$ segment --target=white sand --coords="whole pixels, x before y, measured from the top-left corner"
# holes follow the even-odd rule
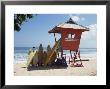
[[[39,67],[41,68],[37,68],[35,67],[31,69],[33,70],[27,71],[27,68],[24,67],[26,67],[25,63],[15,63],[14,66],[14,75],[17,76],[96,76],[97,72],[97,64],[96,66],[97,62],[96,64],[96,59],[94,59],[87,61],[83,61],[83,66],[85,67],[72,67],[68,66],[67,68],[45,68]]]

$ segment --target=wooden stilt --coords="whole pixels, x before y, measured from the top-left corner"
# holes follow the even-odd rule
[[[80,60],[81,64],[81,66],[83,66],[82,61],[80,57],[80,51],[78,49],[78,56]]]
[[[69,58],[69,65],[70,63],[70,56]]]
[[[55,32],[54,34],[55,42],[56,42]]]
[[[58,56],[59,58],[59,53],[57,54]]]
[[[54,32],[54,36],[55,38],[55,34]]]
[[[78,55],[80,59],[80,51],[78,51]]]
[[[65,61],[66,59],[66,54],[65,56]]]
[[[80,50],[76,51],[76,55],[77,59],[80,59],[77,61],[80,61],[80,65],[78,66],[82,67],[83,65],[82,61],[80,57],[80,51],[78,51]]]
[[[71,51],[70,49],[70,54],[72,60],[72,56]]]
[[[75,52],[74,55],[74,63],[77,61],[75,60],[77,57]]]
[[[56,43],[56,39],[55,37],[55,41]]]
[[[61,49],[61,59],[63,56],[63,49]]]

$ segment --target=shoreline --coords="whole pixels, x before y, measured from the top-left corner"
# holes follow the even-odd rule
[[[26,62],[14,62],[14,75],[17,76],[96,76],[97,74],[97,60],[95,59],[85,58],[90,60],[88,61],[81,61],[83,62],[83,66],[85,67],[71,67],[69,66],[65,68],[62,67],[62,68],[51,67],[53,68],[48,67],[44,68],[45,67],[33,67],[32,70],[28,71],[27,70],[26,66]],[[83,58],[82,60],[84,60]]]

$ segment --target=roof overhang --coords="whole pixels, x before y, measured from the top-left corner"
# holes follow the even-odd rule
[[[68,30],[66,29],[71,30],[84,32],[85,31],[89,31],[89,29],[78,29],[68,28],[56,27],[55,27],[51,30],[47,32],[50,33],[61,33],[63,29],[64,30]]]

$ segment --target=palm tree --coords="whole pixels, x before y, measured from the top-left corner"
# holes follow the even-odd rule
[[[20,31],[21,29],[21,25],[24,23],[22,22],[27,22],[27,20],[33,18],[33,14],[15,14],[14,17],[14,31]]]

